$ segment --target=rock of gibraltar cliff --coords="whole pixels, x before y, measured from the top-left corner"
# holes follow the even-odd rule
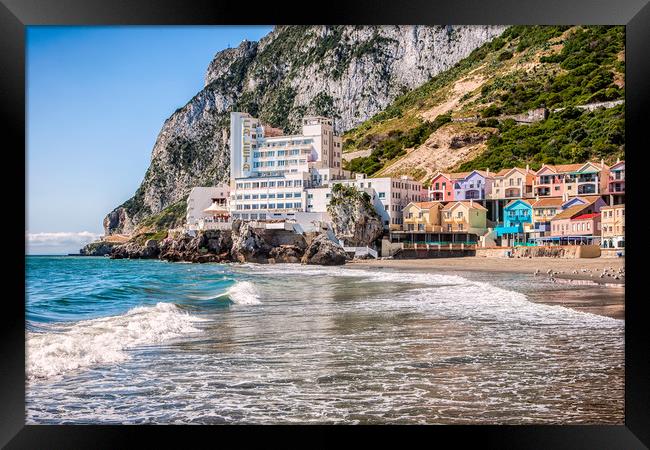
[[[203,89],[165,121],[153,148],[150,166],[134,196],[108,214],[104,220],[105,234],[131,233],[146,220],[168,226],[177,225],[184,209],[184,200],[192,186],[207,186],[229,180],[229,112],[234,110],[247,112],[259,118],[265,123],[289,133],[297,131],[300,119],[309,113],[334,117],[337,132],[345,132],[384,110],[397,97],[421,85],[466,57],[476,48],[502,33],[505,27],[499,26],[280,26],[258,42],[243,42],[237,47],[218,52],[208,68]]]

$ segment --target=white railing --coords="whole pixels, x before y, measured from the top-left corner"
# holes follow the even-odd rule
[[[371,248],[366,246],[367,247],[343,247],[344,251],[350,253],[354,252],[354,256],[357,257],[361,257],[369,255],[376,259],[377,257],[378,259],[378,252],[375,250]]]

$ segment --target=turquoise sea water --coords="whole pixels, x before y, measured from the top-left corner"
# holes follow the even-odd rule
[[[445,273],[289,265],[203,265],[77,257],[27,257],[27,368],[27,423],[574,423],[623,423],[624,321],[531,302],[527,296],[543,290],[557,296],[567,289],[517,274]]]

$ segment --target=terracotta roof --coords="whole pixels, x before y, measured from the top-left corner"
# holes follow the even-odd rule
[[[573,218],[570,220],[579,220],[590,219],[600,215],[599,213],[592,213],[588,214],[583,214]]]
[[[466,178],[471,172],[458,172],[454,173],[449,173],[449,178],[455,180]]]
[[[463,201],[455,201],[448,203],[443,209],[447,210],[448,209],[452,209],[455,205],[460,204],[467,206],[468,208],[472,208],[476,209],[485,210],[487,211],[487,209],[477,202]]]
[[[532,203],[533,208],[546,207],[554,207],[552,206],[560,207],[564,202],[562,198],[560,197],[550,197],[546,198],[541,198],[537,200]]]
[[[598,167],[606,167],[600,165],[602,164],[589,161],[588,162],[577,164],[562,164],[558,165],[544,164],[536,173],[540,172],[542,170],[547,167],[558,173],[574,172],[578,170],[582,167],[587,164],[591,164]]]
[[[431,180],[433,180],[439,176],[442,176],[448,179],[451,179],[451,177],[449,173],[437,172],[433,177]]]
[[[625,204],[616,204],[618,205],[605,206],[601,207],[601,211],[603,210],[616,209],[625,208]]]
[[[567,164],[557,165],[553,166],[556,171],[559,172],[573,172],[578,170],[586,164],[587,163],[584,163],[580,164]]]
[[[427,202],[414,202],[410,203],[412,204],[420,209],[428,209],[434,206],[438,205],[442,207],[443,205],[441,202],[437,201],[431,201]]]
[[[589,206],[589,204],[582,204],[580,205],[575,205],[568,208],[555,215],[551,220],[568,219],[572,218],[574,215],[578,214]]]

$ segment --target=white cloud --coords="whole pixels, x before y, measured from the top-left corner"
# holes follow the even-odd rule
[[[26,239],[29,253],[61,253],[76,252],[86,244],[98,239],[102,235],[86,231],[79,232],[44,232],[34,233],[26,232]]]

